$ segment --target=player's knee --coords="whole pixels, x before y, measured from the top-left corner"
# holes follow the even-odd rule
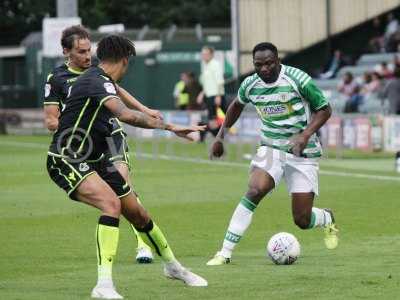
[[[311,220],[311,216],[307,214],[297,214],[295,215],[294,216],[294,221],[297,226],[302,229],[308,229]]]
[[[256,202],[257,205],[259,201],[265,196],[267,192],[257,187],[254,187],[250,186],[246,194],[246,197],[251,200],[255,202]]]
[[[103,213],[108,214],[114,216],[119,216],[121,213],[121,201],[116,197],[112,197],[114,198],[109,199],[104,203],[103,208]]]

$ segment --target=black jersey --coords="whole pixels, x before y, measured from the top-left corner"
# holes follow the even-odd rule
[[[61,113],[65,104],[65,100],[67,96],[68,90],[72,83],[76,81],[78,76],[80,76],[84,71],[78,71],[71,68],[65,63],[62,65],[57,67],[48,75],[45,86],[45,96],[43,104],[46,105],[58,105]]]
[[[109,121],[114,115],[103,105],[105,101],[111,98],[118,98],[115,85],[112,79],[99,67],[91,67],[83,73],[69,89],[65,103],[65,107],[60,116],[58,129],[54,135],[53,140],[50,146],[50,153],[54,153],[74,159],[97,159],[108,150],[107,137],[110,137],[113,128]]]

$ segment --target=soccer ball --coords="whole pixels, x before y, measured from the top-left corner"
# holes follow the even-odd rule
[[[267,253],[274,263],[280,265],[289,265],[295,262],[298,258],[300,254],[300,245],[298,241],[295,236],[289,233],[284,232],[280,232],[272,236],[267,245]]]

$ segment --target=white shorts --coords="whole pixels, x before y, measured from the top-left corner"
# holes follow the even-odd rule
[[[280,180],[284,176],[287,186],[288,191],[290,194],[295,193],[305,193],[312,192],[318,197],[318,172],[319,168],[318,159],[312,158],[297,157],[292,154],[269,147],[265,146],[260,146],[250,165],[251,169],[255,167],[265,170],[274,180],[276,188],[279,184]]]

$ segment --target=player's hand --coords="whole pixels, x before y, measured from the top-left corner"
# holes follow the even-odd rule
[[[203,99],[204,95],[203,93],[200,93],[197,97],[196,101],[198,105],[201,105],[203,103]]]
[[[151,109],[148,108],[145,112],[147,114],[152,117],[156,119],[163,120],[163,116],[161,112],[157,110]]]
[[[309,139],[308,137],[302,134],[300,134],[292,137],[290,141],[291,146],[290,151],[291,152],[296,156],[302,156],[302,153],[304,149],[305,149]]]
[[[224,153],[224,146],[222,140],[218,139],[216,140],[215,140],[211,148],[210,155],[209,154],[210,159],[217,158],[221,157]]]
[[[173,132],[178,136],[186,139],[190,141],[194,141],[194,139],[190,134],[194,132],[200,131],[204,131],[206,128],[206,126],[184,126],[174,125],[170,125],[168,129],[168,130]]]

